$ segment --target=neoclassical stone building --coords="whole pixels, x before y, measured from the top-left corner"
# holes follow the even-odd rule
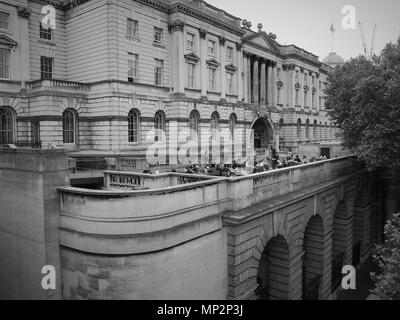
[[[86,0],[71,1],[41,0],[11,0],[0,4],[0,144],[32,145],[46,148],[50,145],[67,149],[72,157],[99,157],[105,159],[111,169],[142,170],[147,146],[154,141],[148,134],[152,129],[161,129],[167,132],[188,128],[209,133],[213,129],[245,130],[254,129],[254,146],[258,154],[263,156],[271,145],[284,151],[317,156],[323,151],[335,156],[341,152],[336,137],[336,127],[328,117],[324,108],[324,89],[330,67],[319,61],[318,57],[294,45],[280,45],[274,34],[265,32],[260,23],[257,31],[251,30],[251,23],[231,15],[200,0]],[[55,6],[55,26],[50,29],[43,28],[42,23],[46,5]]]

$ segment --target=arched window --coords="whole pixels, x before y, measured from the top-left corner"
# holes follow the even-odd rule
[[[10,144],[14,143],[14,115],[12,109],[8,107],[0,107],[0,144]]]
[[[230,135],[233,140],[234,137],[234,133],[236,125],[237,119],[237,118],[236,114],[232,113],[229,118],[229,129]]]
[[[189,119],[190,123],[189,124],[191,137],[193,138],[196,133],[198,137],[199,131],[199,127],[200,115],[198,111],[197,110],[193,110],[190,114]]]
[[[218,130],[219,126],[219,116],[218,112],[213,112],[211,116],[211,130],[213,131]]]
[[[310,137],[309,132],[310,122],[308,118],[306,121],[306,138],[309,139]]]
[[[164,132],[165,132],[165,125],[166,119],[165,114],[163,111],[159,110],[155,113],[154,122],[154,127],[156,130],[160,130]],[[159,132],[157,132],[156,135],[156,141],[159,140],[160,140]]]
[[[301,138],[301,121],[300,117],[297,121],[297,137],[300,138]]]
[[[314,120],[313,129],[313,138],[316,139],[317,139],[317,127],[318,125],[317,120]]]
[[[135,109],[131,109],[128,115],[128,141],[131,142],[137,142],[139,141],[140,123],[140,114],[139,110]]]
[[[63,113],[62,117],[63,135],[63,143],[68,144],[72,144],[76,142],[76,115],[75,111],[70,109],[66,109]]]

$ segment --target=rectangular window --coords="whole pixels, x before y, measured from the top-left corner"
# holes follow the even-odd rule
[[[315,108],[315,101],[316,95],[314,91],[312,94],[312,108]]]
[[[4,12],[0,12],[0,29],[7,30],[9,30],[10,19],[10,15],[9,14]]]
[[[215,41],[211,40],[208,40],[208,53],[211,55],[215,55]]]
[[[233,59],[233,48],[228,46],[227,48],[226,55],[227,53],[227,57],[226,57],[228,61],[232,61]]]
[[[131,82],[138,78],[138,55],[136,54],[130,54],[129,52],[128,65],[128,81]]]
[[[195,69],[196,65],[193,63],[187,63],[187,87],[190,88],[194,88],[195,86]]]
[[[296,83],[299,83],[299,72],[297,69],[296,72],[295,79]]]
[[[48,29],[43,28],[41,21],[39,24],[40,26],[40,38],[46,40],[52,40],[52,29],[50,28],[46,28]]]
[[[316,81],[314,74],[312,77],[312,86],[315,87],[316,86],[316,82],[315,79]]]
[[[306,91],[304,91],[304,106],[308,106],[308,92]]]
[[[304,85],[307,85],[308,81],[308,75],[306,74],[304,74]]]
[[[190,49],[195,49],[195,35],[193,33],[189,33],[188,31],[187,36],[187,48]]]
[[[0,78],[3,79],[9,79],[10,77],[10,61],[11,51],[10,49],[0,48]]]
[[[130,37],[138,37],[138,22],[139,21],[128,18],[127,21],[127,35]]]
[[[155,59],[155,66],[154,70],[155,78],[155,85],[161,86],[162,85],[163,71],[163,60]]]
[[[154,27],[154,42],[158,44],[162,44],[163,38],[163,29],[156,27]]]
[[[209,68],[209,91],[216,91],[215,84],[216,73],[216,69],[212,68]]]
[[[295,104],[298,106],[300,104],[299,97],[299,89],[296,89]]]
[[[41,56],[41,79],[52,79],[52,75],[53,69],[54,59],[49,57]]]
[[[233,94],[233,74],[229,72],[227,72],[226,77],[226,86],[227,86],[226,90],[228,94]]]

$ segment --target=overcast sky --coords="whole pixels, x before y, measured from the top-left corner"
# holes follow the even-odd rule
[[[262,23],[266,32],[276,33],[278,42],[282,44],[294,44],[307,50],[319,56],[321,60],[331,51],[331,33],[330,28],[332,21],[336,30],[334,34],[334,50],[345,59],[363,54],[363,49],[358,21],[363,22],[367,43],[370,48],[373,28],[376,23],[377,27],[375,46],[375,52],[379,53],[388,42],[396,40],[400,34],[400,0],[351,0],[345,1],[337,0],[217,0],[207,0],[205,1],[238,17],[252,22],[252,29],[256,31],[258,23]],[[343,30],[342,25],[342,20],[345,15],[341,13],[344,5],[352,5],[356,10],[357,30]]]

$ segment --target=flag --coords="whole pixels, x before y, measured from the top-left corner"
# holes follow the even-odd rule
[[[333,34],[335,31],[336,31],[333,24],[332,22],[331,27],[330,29]]]

